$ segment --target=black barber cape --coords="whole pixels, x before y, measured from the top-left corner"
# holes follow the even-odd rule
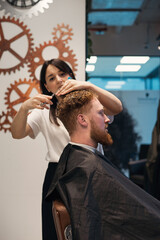
[[[160,240],[160,202],[151,196],[132,182],[115,168],[103,155],[100,156],[87,149],[79,146],[68,144],[62,154],[53,180],[46,198],[46,200],[54,200],[59,195],[63,201],[67,208],[71,218],[72,234],[72,239],[75,240],[152,240]]]

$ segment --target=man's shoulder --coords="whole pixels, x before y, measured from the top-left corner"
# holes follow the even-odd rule
[[[100,152],[96,150],[95,151],[95,152],[92,151],[84,147],[77,145],[75,145],[68,143],[63,152],[64,156],[66,157],[67,154],[71,156],[69,157],[73,157],[75,158],[76,156],[82,160],[83,159],[88,159],[94,161],[98,161],[103,160],[102,161],[111,165],[113,165],[108,159],[107,157],[106,157]]]
[[[82,146],[69,143],[68,144],[65,148],[64,150],[67,151],[69,150],[70,152],[70,154],[77,154],[81,153],[81,157],[82,155],[91,156],[95,156],[95,153],[89,149],[86,148]]]
[[[85,164],[88,165],[92,163],[92,165],[97,162],[98,158],[95,153],[90,150],[85,148],[81,146],[75,145],[73,145],[69,143],[65,148],[62,155],[62,159],[64,157],[66,158],[67,156],[68,160],[68,164],[77,165],[77,166]]]

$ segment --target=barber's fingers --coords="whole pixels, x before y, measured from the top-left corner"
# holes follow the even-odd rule
[[[67,80],[63,85],[57,92],[56,95],[59,96],[70,92],[74,90],[77,90],[84,89],[86,84],[85,83],[84,81],[71,80]]]
[[[46,108],[48,109],[47,103],[48,104],[50,105],[53,104],[51,100],[52,97],[47,95],[39,94],[36,95],[30,98],[23,103],[23,107],[24,106],[26,110],[30,110],[36,108],[41,109]]]
[[[52,96],[40,95],[42,96],[38,96],[40,97],[36,100],[38,100],[38,104],[37,108],[42,109],[47,108],[45,109],[49,109],[49,105],[52,105],[53,104],[52,100],[51,102]]]

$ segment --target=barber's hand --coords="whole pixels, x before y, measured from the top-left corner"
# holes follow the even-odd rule
[[[67,80],[63,85],[56,93],[57,96],[63,95],[72,91],[76,90],[85,89],[89,88],[89,82],[84,81],[72,80]]]
[[[45,109],[43,108],[49,109],[49,106],[46,105],[48,104],[52,105],[53,104],[51,100],[52,98],[52,96],[41,94],[39,94],[35,96],[30,98],[23,103],[23,109],[24,107],[26,111],[27,109],[27,111],[35,108],[40,109]]]

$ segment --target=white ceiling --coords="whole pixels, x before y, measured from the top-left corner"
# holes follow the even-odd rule
[[[92,10],[93,9],[104,9],[121,8],[126,8],[126,9],[130,8],[134,9],[139,8],[141,7],[144,0],[92,0],[91,3]]]
[[[140,11],[142,4],[144,0],[96,0],[92,0],[91,3],[91,9],[88,15],[88,21],[92,23],[92,25],[102,24],[106,24],[108,26],[130,26],[134,24],[137,17]]]
[[[97,24],[105,24],[108,26],[127,26],[131,25],[144,22],[155,23],[159,22],[160,24],[160,0],[87,0],[88,4],[88,22],[92,21],[91,22],[92,25]]]

